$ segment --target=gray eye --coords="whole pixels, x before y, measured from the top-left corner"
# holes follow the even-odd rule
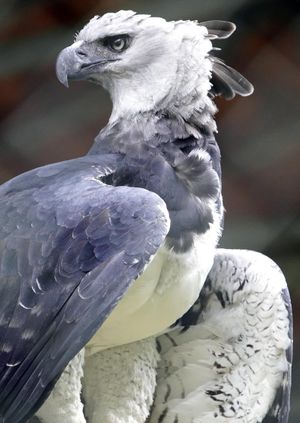
[[[116,51],[121,51],[125,48],[126,44],[126,40],[125,42],[124,38],[118,38],[112,42],[111,47]]]
[[[103,45],[107,47],[111,50],[118,53],[124,51],[129,45],[129,36],[125,34],[123,35],[110,36],[103,39]]]

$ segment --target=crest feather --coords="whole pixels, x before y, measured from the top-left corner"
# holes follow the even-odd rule
[[[241,96],[247,96],[253,93],[254,89],[252,84],[243,76],[237,71],[223,62],[222,60],[216,57],[212,56],[209,58],[212,62],[212,73],[211,82],[212,86],[211,91],[212,96],[218,96],[220,95],[227,99],[232,99],[237,94]]]
[[[202,26],[206,27],[208,31],[208,38],[213,40],[214,39],[225,39],[231,36],[234,31],[236,30],[236,26],[234,23],[226,21],[218,20],[213,20],[209,21],[199,22],[199,25]]]

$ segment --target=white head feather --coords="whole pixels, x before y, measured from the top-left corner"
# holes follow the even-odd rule
[[[128,34],[133,38],[130,47],[122,53],[122,60],[108,65],[104,71],[93,77],[110,92],[113,103],[112,121],[122,116],[126,116],[148,111],[167,110],[169,113],[179,115],[186,119],[196,110],[200,111],[205,108],[210,110],[210,114],[214,113],[215,107],[208,94],[211,87],[210,78],[213,64],[207,55],[212,48],[207,28],[193,21],[176,21],[168,22],[161,18],[157,18],[146,15],[139,15],[132,11],[121,11],[106,14],[101,17],[96,16],[80,31],[76,38],[76,42],[91,42],[108,36]]]

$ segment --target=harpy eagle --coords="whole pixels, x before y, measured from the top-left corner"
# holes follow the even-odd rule
[[[214,96],[221,95],[229,99],[238,94],[244,96],[252,92],[252,86],[245,78],[212,54],[212,40],[229,36],[236,29],[232,23],[218,21],[202,22],[181,21],[171,22],[130,11],[122,11],[94,17],[77,35],[74,43],[60,53],[57,63],[57,78],[66,86],[70,80],[89,80],[109,90],[113,103],[113,110],[108,125],[101,130],[88,154],[81,158],[38,168],[15,178],[0,186],[0,422],[5,423],[23,423],[36,413],[43,423],[149,423],[287,422],[289,409],[291,350],[291,308],[285,279],[276,265],[266,257],[256,252],[216,249],[222,228],[223,210],[221,191],[220,152],[214,136],[216,130]],[[81,378],[83,374],[83,397],[81,401]]]

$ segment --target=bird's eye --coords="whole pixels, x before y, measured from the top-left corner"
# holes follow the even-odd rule
[[[108,47],[115,52],[121,52],[125,50],[128,47],[129,43],[129,37],[126,35],[116,35],[118,36],[114,36],[106,37],[103,41],[103,45]]]
[[[122,38],[118,38],[112,42],[111,46],[114,50],[118,51],[122,51],[125,47],[126,43],[124,39]]]

